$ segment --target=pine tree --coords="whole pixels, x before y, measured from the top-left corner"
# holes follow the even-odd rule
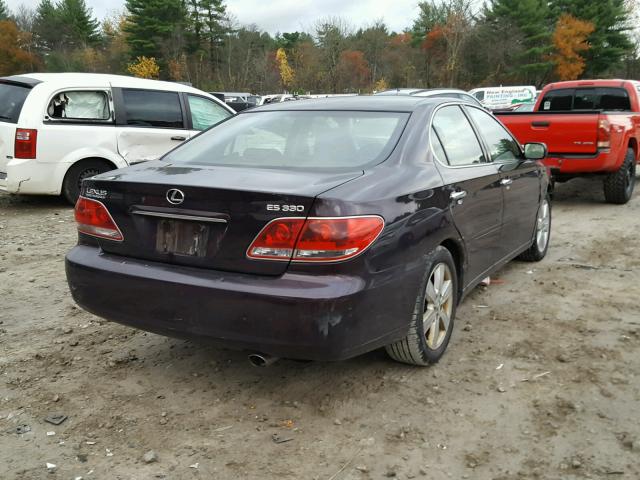
[[[97,20],[93,18],[91,9],[87,7],[85,0],[62,0],[56,7],[58,17],[64,24],[64,42],[66,47],[71,48],[81,48],[97,44],[100,40],[99,28],[99,24]]]
[[[491,0],[483,7],[483,20],[496,35],[495,42],[502,42],[506,39],[501,38],[501,32],[507,29],[515,30],[520,39],[519,51],[515,54],[513,64],[509,66],[510,72],[518,76],[520,80],[529,83],[540,85],[546,81],[548,75],[552,68],[552,62],[548,59],[553,47],[551,37],[555,20],[546,0]]]
[[[182,0],[126,0],[127,20],[124,30],[127,34],[127,41],[132,57],[140,56],[153,57],[159,60],[161,64],[166,64],[167,56],[163,51],[163,47],[176,33],[181,34],[184,29],[186,21],[186,12]]]
[[[584,55],[586,66],[584,77],[594,77],[610,71],[620,65],[623,57],[634,48],[627,33],[631,30],[630,15],[625,5],[625,0],[552,0],[551,3],[554,14],[559,17],[563,13],[567,13],[578,19],[591,22],[595,27],[593,33],[586,39],[590,47]]]
[[[38,50],[42,53],[46,53],[60,48],[63,42],[64,30],[58,10],[51,0],[41,0],[36,9],[33,31],[35,38],[35,43]]]
[[[10,17],[8,8],[4,1],[5,0],[0,0],[0,21],[6,20]]]

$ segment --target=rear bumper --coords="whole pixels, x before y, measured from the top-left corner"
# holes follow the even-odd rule
[[[281,357],[320,360],[341,360],[366,352],[387,344],[405,335],[413,306],[420,273],[416,271],[391,276],[387,273],[366,280],[361,276],[341,275],[313,275],[290,272],[278,277],[264,277],[147,262],[103,253],[96,247],[77,246],[68,253],[66,260],[67,279],[74,299],[83,308],[106,319],[163,335],[213,342],[228,347],[262,352]]]
[[[32,159],[12,159],[6,164],[4,175],[0,175],[0,190],[10,193],[23,194],[33,194],[60,195],[62,182],[68,166],[66,163],[45,163]]]
[[[584,173],[608,173],[616,170],[620,167],[616,163],[616,158],[612,155],[610,151],[601,151],[591,156],[581,156],[559,155],[551,154],[542,162],[549,168],[553,174],[573,174],[578,175]]]

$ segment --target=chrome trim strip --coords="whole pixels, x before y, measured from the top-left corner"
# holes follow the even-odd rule
[[[187,215],[148,211],[137,210],[132,212],[132,214],[137,215],[147,216],[154,217],[167,218],[180,220],[193,221],[213,223],[227,223],[226,219],[210,217]]]

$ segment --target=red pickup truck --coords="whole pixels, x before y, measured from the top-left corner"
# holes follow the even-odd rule
[[[636,165],[639,160],[640,128],[640,82],[623,80],[587,80],[560,82],[547,85],[540,94],[532,112],[514,112],[496,113],[496,115],[521,143],[541,142],[547,145],[549,154],[544,162],[550,170],[553,180],[560,182],[579,176],[599,174],[603,176],[604,191],[606,202],[622,204],[628,202],[634,190]]]

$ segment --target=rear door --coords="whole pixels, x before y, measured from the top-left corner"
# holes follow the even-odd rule
[[[493,117],[480,109],[471,107],[464,107],[478,130],[484,142],[492,161],[498,166],[500,174],[500,181],[503,191],[504,204],[502,233],[500,241],[501,257],[507,257],[520,250],[531,242],[540,201],[540,181],[541,170],[537,162],[525,159],[517,142],[505,128]]]
[[[463,239],[467,250],[469,283],[474,281],[501,258],[500,240],[503,209],[503,196],[498,167],[486,158],[479,141],[468,119],[459,105],[441,107],[434,115],[431,134],[431,143],[440,164],[439,168],[445,185],[449,187],[451,202],[451,210],[455,224]]]
[[[24,103],[31,90],[31,85],[0,79],[0,186],[6,185],[7,162],[14,156],[14,150],[15,134],[18,120]]]
[[[179,92],[139,89],[113,88],[116,117],[117,147],[120,154],[129,164],[133,164],[160,158],[164,154],[189,138],[190,134],[187,121],[186,108],[182,97]]]

